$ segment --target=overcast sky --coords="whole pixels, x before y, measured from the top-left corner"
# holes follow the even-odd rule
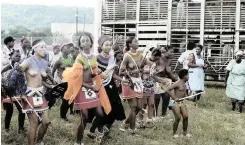
[[[6,3],[19,4],[26,4],[43,5],[57,5],[70,6],[87,7],[94,7],[96,6],[96,2],[100,0],[1,0],[2,3]]]

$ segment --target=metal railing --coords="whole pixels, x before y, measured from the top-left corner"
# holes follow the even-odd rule
[[[128,1],[124,0],[126,1],[117,1],[111,2],[107,1],[103,1],[102,6],[102,22],[106,21],[110,21],[127,20],[136,20],[136,1],[132,0],[133,1]]]
[[[241,0],[241,9],[240,22],[240,26],[242,29],[245,29],[245,0]],[[244,30],[244,31],[245,31],[245,30]]]
[[[140,20],[160,20],[167,19],[168,13],[168,0],[141,0],[140,3]]]
[[[199,3],[188,2],[182,1],[184,2],[178,2],[178,3],[173,5],[172,8],[172,28],[175,29],[195,29],[200,28],[201,9],[201,4]]]
[[[221,1],[209,1],[205,3],[205,29],[234,29],[235,27],[236,8],[236,1],[232,0],[223,0]]]

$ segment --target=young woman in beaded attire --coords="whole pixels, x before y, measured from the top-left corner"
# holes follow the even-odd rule
[[[98,66],[100,70],[107,74],[107,75],[103,80],[103,84],[110,101],[110,103],[112,107],[112,111],[107,115],[104,113],[103,117],[96,117],[91,127],[89,135],[94,137],[95,130],[97,126],[99,131],[103,136],[103,124],[104,126],[105,124],[104,129],[106,133],[109,132],[110,129],[115,120],[123,120],[126,118],[119,94],[115,81],[116,80],[127,83],[128,81],[124,80],[120,77],[114,73],[115,68],[116,68],[120,67],[116,65],[116,58],[115,60],[114,55],[110,54],[113,46],[113,49],[116,44],[112,45],[112,43],[111,39],[107,36],[101,36],[98,42],[99,44],[99,54],[97,57]]]
[[[169,61],[166,58],[166,56],[168,56],[167,52],[165,48],[156,48],[152,50],[152,60],[155,62],[151,69],[153,78],[156,80],[155,91],[155,102],[156,116],[158,113],[158,108],[160,101],[161,97],[163,102],[162,107],[162,115],[160,116],[164,117],[166,114],[168,105],[170,100],[170,96],[164,91],[165,88],[171,85],[172,81],[176,81],[178,79],[171,73],[171,69],[169,65]]]
[[[50,123],[48,115],[48,112],[47,112],[49,108],[47,102],[45,98],[42,94],[43,94],[43,83],[47,78],[47,76],[48,62],[43,59],[44,55],[45,57],[46,43],[40,39],[38,40],[33,41],[32,47],[34,54],[34,55],[30,57],[23,61],[20,65],[20,70],[24,72],[25,74],[27,87],[26,94],[27,98],[24,98],[23,107],[23,113],[27,113],[28,118],[30,123],[28,133],[28,144],[30,145],[34,145],[36,140],[36,133],[38,126],[40,126],[38,130],[37,141],[37,143],[42,143],[43,138],[47,130],[48,126]],[[38,112],[40,116],[42,119],[42,121],[38,120],[37,116],[34,112],[34,111]]]
[[[95,116],[99,117],[103,116],[103,112],[102,107],[103,107],[106,114],[109,114],[111,110],[110,102],[109,101],[101,80],[101,77],[105,74],[98,74],[98,66],[96,56],[91,53],[93,44],[93,38],[91,34],[85,31],[79,38],[79,47],[81,48],[81,52],[78,55],[74,64],[72,68],[67,68],[63,73],[63,80],[68,83],[68,88],[64,96],[64,99],[69,100],[69,104],[74,103],[75,110],[81,110],[81,120],[78,127],[77,134],[76,144],[83,144],[83,139],[84,131],[86,127],[86,124],[92,122],[92,120]]]
[[[130,112],[126,119],[122,124],[120,130],[125,131],[129,126],[129,131],[133,134],[135,134],[136,115],[140,112],[143,106],[143,85],[141,75],[141,71],[143,67],[146,62],[144,61],[144,57],[141,52],[137,51],[138,47],[138,42],[136,38],[132,37],[131,37],[127,39],[125,52],[123,60],[121,64],[120,71],[120,75],[123,75],[125,80],[126,79],[131,83],[123,83],[122,86],[122,97],[127,100],[130,108]]]

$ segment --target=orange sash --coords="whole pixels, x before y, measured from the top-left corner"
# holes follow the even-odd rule
[[[83,78],[83,65],[79,63],[74,63],[72,68],[66,68],[63,73],[63,78],[64,82],[68,82],[68,87],[66,93],[65,91],[64,99],[69,100],[69,104],[71,104],[74,100],[79,92],[82,86]],[[106,92],[102,83],[101,77],[104,77],[105,74],[102,73],[101,75],[98,75],[92,80],[96,82],[96,87],[100,89],[98,93],[99,95],[100,102],[106,114],[109,114],[111,110],[111,105]],[[97,74],[98,69],[97,65],[95,69],[93,69],[93,73]]]

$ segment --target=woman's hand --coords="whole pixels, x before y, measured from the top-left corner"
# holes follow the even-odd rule
[[[21,71],[20,63],[16,62],[14,65],[14,69],[18,71]]]
[[[98,93],[99,91],[99,89],[95,86],[93,85],[91,89],[95,92]]]
[[[174,99],[173,97],[174,102],[178,102],[179,99],[174,97]]]
[[[21,100],[21,101],[26,102],[27,102],[27,96],[24,95],[20,96]]]
[[[205,64],[203,68],[206,69],[208,68],[208,64]]]
[[[130,82],[128,80],[124,79],[122,81],[123,84],[128,84]]]

